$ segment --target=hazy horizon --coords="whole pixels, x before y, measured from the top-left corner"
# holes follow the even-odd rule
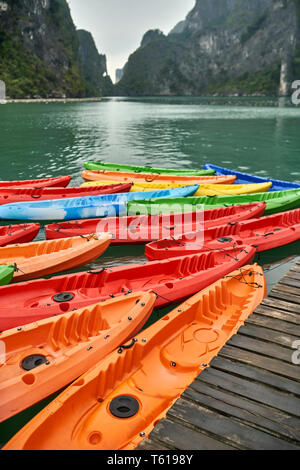
[[[195,0],[153,0],[150,2],[146,0],[106,0],[87,0],[83,3],[82,0],[68,0],[75,25],[79,29],[85,29],[92,33],[99,52],[107,56],[107,64],[108,72],[114,82],[115,80],[115,70],[124,66],[128,58],[139,46],[143,35],[150,29],[161,29],[166,35],[180,21],[185,19],[186,16],[195,4]]]

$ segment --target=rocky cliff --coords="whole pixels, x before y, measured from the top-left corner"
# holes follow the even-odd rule
[[[111,80],[107,73],[107,61],[105,55],[99,54],[92,35],[88,32],[84,30],[78,30],[77,33],[79,41],[79,57],[80,67],[84,76],[87,93],[92,96],[95,96],[100,93],[105,96],[111,94],[113,89],[113,85]]]
[[[106,64],[105,57],[99,55],[92,38],[88,37],[87,43],[83,38],[84,34],[77,32],[71,17],[69,6],[66,0],[7,0],[0,2],[0,79],[6,82],[8,96],[15,98],[47,97],[52,98],[98,96],[101,92],[100,80],[106,72]],[[92,41],[92,57],[97,57],[96,64],[89,65],[88,58],[85,53]],[[100,78],[98,82],[96,77],[98,73]]]
[[[117,87],[120,93],[131,95],[155,95],[254,94],[287,95],[290,91],[290,84],[293,79],[300,79],[300,0],[197,0],[194,9],[188,14],[187,18],[173,29],[168,36],[152,31],[145,34],[141,47],[131,55],[125,67],[123,77]]]

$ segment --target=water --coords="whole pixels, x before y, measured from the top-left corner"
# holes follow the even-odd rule
[[[259,98],[164,98],[124,99],[117,98],[95,103],[9,104],[0,107],[0,180],[43,178],[68,174],[72,176],[72,187],[83,183],[80,176],[85,160],[95,160],[173,168],[201,168],[204,163],[211,163],[251,173],[300,183],[300,110],[285,99]],[[299,254],[300,241],[288,246],[262,254],[256,260],[266,267],[267,280],[270,289],[289,268],[291,257]],[[96,269],[101,266],[111,266],[129,263],[141,263],[145,261],[143,246],[131,247],[112,247],[99,259],[90,264],[88,268]],[[0,443],[4,443],[37,412],[37,407],[0,426]],[[152,314],[151,322],[158,320],[166,310]],[[42,230],[38,239],[43,238]]]
[[[300,182],[300,134],[299,130],[300,109],[284,101],[268,99],[231,99],[228,103],[225,99],[181,98],[153,99],[109,99],[99,103],[8,104],[0,108],[1,131],[0,152],[1,179],[24,178],[38,178],[70,173],[73,178],[73,185],[79,184],[83,162],[92,159],[101,159],[107,161],[182,168],[197,168],[209,162],[266,176]]]

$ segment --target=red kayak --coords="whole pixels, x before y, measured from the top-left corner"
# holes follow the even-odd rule
[[[21,202],[31,202],[35,200],[50,200],[57,199],[78,197],[99,195],[130,192],[131,184],[119,184],[115,185],[99,186],[94,187],[74,188],[3,188],[0,187],[0,205]]]
[[[23,188],[27,187],[31,188],[38,187],[67,187],[71,180],[71,176],[61,176],[63,177],[58,177],[42,179],[33,180],[15,181],[0,181],[0,189],[5,188],[16,187]]]
[[[226,254],[219,251],[212,251],[190,256],[175,258],[168,260],[147,263],[143,265],[125,265],[117,267],[105,268],[95,272],[80,273],[26,282],[0,288],[0,331],[2,331],[68,312],[123,294],[128,294],[134,291],[146,291],[153,290],[158,296],[155,307],[162,307],[179,301],[194,294],[236,269],[252,262],[255,255],[255,248],[242,246],[235,249],[229,249]]]
[[[223,208],[213,209],[200,212],[155,215],[153,216],[143,215],[128,217],[97,219],[84,220],[58,223],[45,226],[46,239],[53,239],[64,238],[95,233],[109,232],[113,234],[112,244],[118,245],[125,244],[143,244],[166,237],[180,236],[181,234],[194,231],[198,229],[216,227],[227,223],[230,224],[256,217],[260,217],[264,212],[266,206],[265,202]]]
[[[300,209],[299,209],[241,222],[234,225],[225,225],[215,228],[188,233],[181,237],[161,240],[148,244],[145,248],[145,254],[149,260],[160,260],[173,257],[184,256],[206,251],[209,249],[217,249],[226,250],[234,246],[243,245],[251,245],[259,252],[268,250],[292,243],[300,239]]]
[[[0,227],[0,247],[4,247],[11,244],[15,244],[28,243],[34,240],[34,238],[38,235],[40,228],[40,224],[31,223],[33,224],[15,225],[4,226]]]

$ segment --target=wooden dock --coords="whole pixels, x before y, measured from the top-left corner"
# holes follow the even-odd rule
[[[231,339],[212,362],[211,367],[198,376],[196,380],[184,393],[169,411],[166,418],[159,422],[149,437],[140,444],[138,450],[265,450],[300,450],[300,364],[293,363],[293,356],[300,359],[295,348],[295,341],[300,341],[300,260],[280,281],[236,335]]]

